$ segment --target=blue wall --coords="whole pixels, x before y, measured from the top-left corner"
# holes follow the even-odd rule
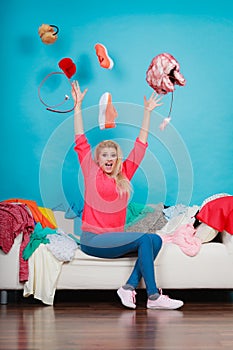
[[[174,96],[171,125],[162,133],[158,127],[163,117],[167,115],[170,105],[170,95],[164,96],[164,105],[152,115],[151,129],[148,152],[133,181],[135,191],[133,201],[173,204],[199,204],[210,195],[221,192],[233,193],[233,101],[232,97],[233,27],[233,5],[228,1],[197,1],[187,5],[187,1],[172,1],[160,2],[145,0],[135,4],[130,1],[111,1],[105,9],[98,1],[81,2],[76,0],[51,2],[42,0],[37,2],[29,1],[4,0],[2,4],[1,19],[3,31],[1,54],[1,150],[1,177],[0,200],[16,197],[35,200],[38,204],[51,207],[75,202],[82,195],[82,177],[73,147],[73,123],[72,114],[55,114],[48,111],[38,98],[38,86],[48,73],[59,71],[58,63],[62,57],[71,57],[77,66],[77,74],[73,77],[78,79],[82,88],[89,87],[83,104],[85,128],[92,146],[106,138],[113,138],[120,143],[126,156],[132,146],[142,119],[144,94],[149,97],[152,91],[145,79],[145,73],[153,57],[161,52],[169,52],[177,58],[187,82],[186,87],[177,87]],[[105,91],[111,92],[115,106],[118,111],[117,125],[115,129],[100,131],[98,127],[98,100]],[[60,76],[51,79],[44,90],[44,97],[50,101],[60,102],[60,90],[65,94],[70,94],[69,82]],[[105,44],[116,65],[111,71],[99,67],[94,48],[96,41]],[[52,45],[43,44],[38,35],[38,28],[43,22],[59,26],[58,40]]]

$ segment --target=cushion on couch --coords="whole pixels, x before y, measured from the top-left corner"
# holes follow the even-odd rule
[[[203,223],[201,223],[198,227],[196,231],[195,236],[199,238],[200,239],[202,243],[206,243],[211,241],[217,236],[218,232],[218,231],[207,225]]]

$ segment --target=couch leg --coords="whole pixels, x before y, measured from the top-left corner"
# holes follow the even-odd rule
[[[1,290],[0,300],[0,304],[4,305],[8,303],[7,299],[8,299],[7,291],[5,290]]]

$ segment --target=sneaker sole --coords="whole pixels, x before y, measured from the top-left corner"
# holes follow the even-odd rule
[[[99,116],[98,120],[99,122],[99,126],[101,130],[105,129],[105,123],[106,115],[105,114],[107,106],[109,93],[107,92],[101,96],[101,97],[99,101]]]
[[[167,307],[163,306],[165,307],[160,306],[159,308],[159,306],[155,307],[151,307],[147,305],[147,308],[150,309],[166,310],[174,310],[179,308],[183,306],[185,304],[183,303],[180,305],[171,307]]]

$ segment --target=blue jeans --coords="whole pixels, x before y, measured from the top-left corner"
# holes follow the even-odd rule
[[[154,261],[158,254],[160,250],[162,245],[162,241],[161,237],[156,234],[151,234],[143,233],[136,239],[126,243],[127,244],[113,246],[112,241],[112,237],[109,241],[109,248],[106,243],[107,239],[105,242],[104,247],[102,246],[103,242],[103,235],[107,238],[110,234],[109,238],[114,236],[114,234],[119,235],[119,233],[102,234],[98,235],[89,233],[86,234],[94,235],[95,242],[94,247],[90,240],[90,244],[84,239],[82,243],[82,235],[81,238],[81,250],[86,254],[102,258],[116,258],[121,257],[127,254],[137,252],[138,257],[135,264],[134,268],[127,282],[130,285],[135,288],[137,287],[142,277],[144,278],[145,283],[148,296],[153,294],[158,293],[158,289],[156,285],[155,279],[154,266]],[[123,233],[125,236],[127,241],[127,232]],[[98,237],[99,235],[100,246],[98,246]],[[137,236],[138,232],[134,234]]]

